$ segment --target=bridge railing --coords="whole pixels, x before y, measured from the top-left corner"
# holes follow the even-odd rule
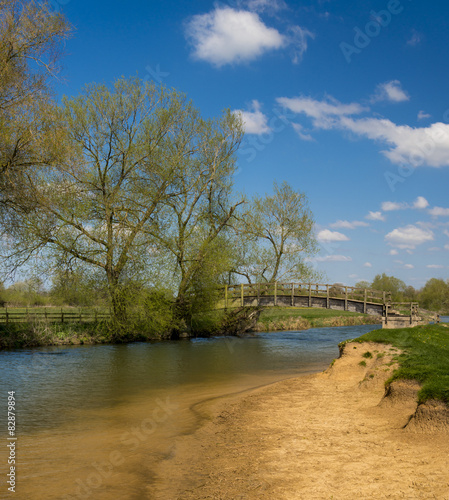
[[[326,284],[308,283],[288,283],[277,282],[273,283],[264,283],[225,285],[223,288],[223,299],[225,308],[235,305],[244,305],[245,298],[251,298],[258,299],[261,297],[273,296],[275,304],[278,297],[285,297],[289,296],[293,298],[302,296],[315,297],[322,297],[328,299],[342,299],[363,302],[367,304],[386,304],[391,302],[391,293],[365,288]]]

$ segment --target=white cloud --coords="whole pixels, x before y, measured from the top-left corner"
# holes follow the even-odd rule
[[[315,139],[309,134],[303,132],[303,126],[297,123],[292,123],[292,125],[295,131],[302,140],[309,141],[314,141]]]
[[[423,197],[422,196],[418,196],[416,200],[415,200],[413,204],[413,208],[418,209],[424,209],[428,207],[429,206],[429,202]]]
[[[413,225],[409,225],[402,228],[396,228],[385,236],[385,240],[391,245],[401,249],[414,249],[418,245],[422,244],[428,241],[432,241],[434,239],[434,235],[432,231],[420,228]]]
[[[244,128],[246,133],[251,134],[258,134],[269,133],[271,130],[268,124],[268,120],[267,116],[260,111],[261,105],[257,100],[253,100],[251,104],[253,111],[235,110],[233,112],[241,115],[243,122]]]
[[[414,269],[414,265],[410,264],[405,264],[404,267],[406,269]]]
[[[313,119],[314,126],[318,128],[331,128],[335,126],[335,120],[340,117],[363,113],[367,109],[357,103],[343,104],[336,100],[330,97],[325,101],[318,101],[308,97],[298,97],[294,98],[280,97],[275,100],[283,107],[295,113],[302,113]]]
[[[338,126],[359,135],[374,140],[384,142],[390,145],[390,149],[381,151],[392,163],[401,164],[410,164],[415,167],[423,165],[438,167],[449,165],[449,124],[435,123],[425,128],[415,128],[405,125],[397,125],[387,119],[367,118],[355,120],[348,117],[341,117]]]
[[[449,230],[445,229],[443,232],[443,234],[444,234],[449,237]]]
[[[242,2],[240,2],[242,6],[247,8],[252,11],[267,12],[265,11],[271,12],[275,12],[287,8],[286,3],[282,0],[249,0]]]
[[[365,219],[376,221],[385,221],[385,218],[380,211],[374,212],[370,211],[368,215],[364,217],[367,218]]]
[[[436,252],[441,251],[441,248],[437,247],[432,247],[427,249],[429,250],[427,251],[432,252]]]
[[[381,203],[381,207],[383,211],[391,211],[407,209],[423,209],[428,207],[429,205],[428,201],[422,196],[418,196],[413,204],[393,202],[388,201]]]
[[[411,38],[407,40],[407,45],[412,46],[412,47],[416,46],[420,43],[422,39],[421,34],[420,34],[415,30],[413,30]]]
[[[399,210],[403,208],[404,208],[404,204],[393,202],[392,202],[386,201],[388,202],[383,202],[381,205],[382,210],[385,211],[390,211]]]
[[[447,250],[449,250],[449,244],[445,244],[447,245],[444,245],[444,249]]]
[[[292,26],[289,30],[289,34],[287,37],[288,42],[292,48],[293,53],[292,56],[292,63],[297,64],[303,59],[303,55],[306,51],[308,47],[308,38],[314,38],[314,34],[310,32],[310,31],[299,26]]]
[[[330,242],[343,241],[347,241],[350,239],[345,235],[336,231],[331,231],[327,229],[323,230],[321,230],[317,235],[317,240],[321,242]]]
[[[186,25],[186,35],[194,48],[194,56],[198,59],[206,61],[218,67],[226,64],[247,62],[257,58],[267,51],[279,49],[285,46],[288,42],[286,38],[275,29],[265,25],[256,13],[243,10],[236,10],[228,7],[222,8],[217,7],[212,12],[193,16]]]
[[[393,255],[398,255],[399,252],[395,249],[391,249],[389,253],[391,254],[389,255],[395,256]]]
[[[358,277],[358,275],[356,274],[350,274],[348,277],[352,279],[354,279]]]
[[[292,98],[282,97],[277,99],[278,103],[295,113],[301,113],[311,118],[314,126],[319,129],[335,129],[346,130],[363,137],[389,145],[388,149],[381,151],[393,164],[409,164],[414,167],[425,165],[436,167],[449,166],[449,124],[441,123],[434,123],[427,127],[411,127],[407,125],[397,125],[388,119],[370,118],[354,118],[353,116],[369,110],[357,103],[343,104],[330,97],[320,101],[307,97]]]
[[[329,256],[321,257],[317,257],[312,260],[314,260],[318,262],[348,262],[352,261],[352,258],[348,256],[340,255],[327,255]]]
[[[427,268],[432,269],[442,269],[446,266],[441,265],[431,264],[430,265],[426,265]]]
[[[423,112],[425,111],[420,110],[418,113],[417,119],[420,120],[431,118],[431,115],[427,113]]]
[[[437,216],[435,217],[442,216],[449,216],[449,208],[437,207],[433,207],[435,208],[429,209],[429,213],[433,216]]]
[[[378,85],[375,93],[371,99],[372,102],[386,101],[395,102],[399,102],[408,101],[410,98],[406,92],[402,89],[401,84],[399,80],[391,80],[393,81],[383,83]]]
[[[365,262],[363,266],[369,268],[373,267],[371,266],[373,265],[369,262]]]
[[[338,220],[334,223],[331,223],[330,226],[331,227],[335,229],[341,228],[342,229],[355,229],[358,227],[368,227],[369,223],[362,221],[352,221],[352,222],[345,220]]]

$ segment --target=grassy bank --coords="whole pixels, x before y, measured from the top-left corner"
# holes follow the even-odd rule
[[[407,379],[416,380],[421,383],[422,387],[418,395],[419,402],[422,403],[430,399],[437,399],[449,404],[449,325],[445,324],[438,325],[428,325],[411,328],[384,330],[374,330],[354,340],[358,342],[370,341],[391,344],[404,352],[398,358],[400,368],[394,372],[388,383],[396,379]]]
[[[136,322],[126,332],[114,330],[108,321],[59,323],[42,320],[38,320],[25,323],[18,323],[0,324],[0,348],[31,347],[50,345],[71,345],[159,340],[170,336],[169,321],[157,320],[157,315],[149,314],[145,321]],[[273,307],[262,310],[256,324],[251,331],[270,331],[301,330],[317,327],[330,327],[380,323],[379,317],[350,312],[310,308]],[[232,311],[217,310],[197,315],[192,322],[192,330],[194,335],[203,336],[209,336],[240,333],[252,322],[245,317],[233,315]]]
[[[263,310],[253,331],[271,331],[294,330],[300,330],[319,327],[330,327],[347,326],[369,324],[378,324],[382,322],[380,317],[346,311],[339,311],[327,309],[315,308],[295,308],[272,307]]]
[[[116,331],[108,321],[85,323],[54,323],[42,321],[37,322],[0,324],[0,349],[11,348],[24,348],[55,345],[70,345],[99,344],[159,340],[168,336],[169,332],[159,329],[153,330],[151,324],[134,325],[125,331]]]

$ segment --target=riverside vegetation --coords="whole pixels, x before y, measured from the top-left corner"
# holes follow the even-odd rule
[[[374,342],[390,344],[402,351],[396,358],[399,368],[393,372],[392,377],[385,383],[388,384],[397,379],[416,380],[422,385],[418,395],[418,402],[423,403],[429,400],[440,400],[449,405],[449,324],[442,323],[419,326],[412,328],[385,330],[375,330],[349,342]]]

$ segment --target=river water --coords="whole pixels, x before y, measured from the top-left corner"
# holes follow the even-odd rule
[[[262,333],[241,339],[230,337],[169,342],[67,347],[53,347],[25,350],[0,351],[0,369],[2,436],[5,432],[7,391],[15,391],[17,421],[16,446],[17,464],[15,499],[39,500],[91,498],[97,500],[133,499],[156,499],[153,489],[157,464],[173,454],[175,438],[193,432],[206,416],[196,411],[199,403],[242,392],[287,378],[323,370],[338,354],[338,343],[370,331],[378,325],[361,326],[311,329],[297,332]],[[0,471],[4,479],[7,465],[6,438],[2,437]],[[11,498],[2,479],[0,498]]]

